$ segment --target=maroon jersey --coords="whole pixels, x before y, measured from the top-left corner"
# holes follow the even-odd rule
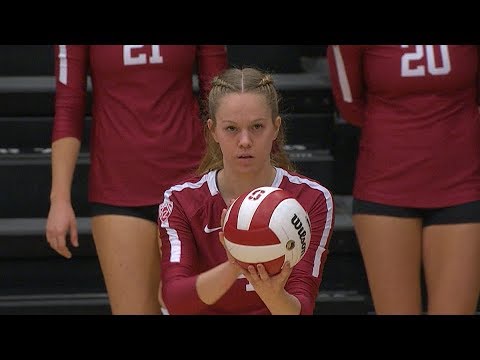
[[[479,51],[477,46],[437,45],[393,45],[389,46],[345,45],[331,45],[327,51],[333,92],[340,115],[348,122],[362,126],[353,195],[358,199],[398,206],[429,208],[449,206],[480,199],[480,120],[478,107],[479,91]]]
[[[199,299],[195,286],[197,275],[226,261],[226,253],[218,238],[222,210],[227,207],[218,189],[216,182],[216,171],[211,171],[203,176],[193,178],[183,184],[174,186],[165,192],[164,202],[159,206],[159,227],[162,244],[162,275],[163,299],[168,310],[172,314],[271,314],[243,274],[215,304],[207,305]],[[309,247],[303,258],[294,267],[285,287],[286,291],[298,298],[301,304],[301,314],[312,314],[319,289],[323,268],[334,223],[334,203],[330,192],[314,180],[277,168],[277,173],[272,186],[282,188],[290,192],[306,210],[311,220],[311,239]]]
[[[90,151],[89,200],[121,206],[136,206],[156,204],[162,201],[163,191],[195,169],[204,151],[203,133],[199,110],[199,104],[192,89],[192,75],[195,66],[198,74],[200,93],[203,99],[209,89],[211,78],[227,67],[226,47],[222,46],[199,45],[195,46],[165,45],[60,45],[55,47],[56,96],[54,125],[52,141],[65,137],[74,137],[81,139],[84,120],[87,71],[91,76],[93,89],[92,128],[90,136]]]

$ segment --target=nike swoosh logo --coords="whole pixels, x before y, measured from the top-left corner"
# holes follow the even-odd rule
[[[208,225],[205,225],[204,230],[205,233],[211,233],[222,229],[222,227],[210,228],[208,228]]]

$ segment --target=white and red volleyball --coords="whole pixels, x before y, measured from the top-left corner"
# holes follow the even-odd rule
[[[270,275],[278,274],[285,262],[289,261],[291,267],[295,266],[305,254],[309,246],[311,237],[311,227],[309,218],[307,213],[300,203],[288,192],[276,187],[259,187],[237,198],[229,207],[226,214],[223,227],[225,246],[241,266],[245,268],[250,264],[263,264]]]

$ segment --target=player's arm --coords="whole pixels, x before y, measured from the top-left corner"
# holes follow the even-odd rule
[[[55,75],[56,79],[55,112],[52,135],[52,183],[51,200],[70,200],[70,193],[73,174],[80,147],[83,129],[86,98],[86,80],[88,61],[88,45],[55,45]]]
[[[228,291],[238,278],[241,272],[240,270],[229,261],[226,261],[213,268],[202,273],[198,277],[196,283],[196,287],[199,298],[206,304],[211,305],[215,303]],[[220,232],[219,236],[223,236],[223,232]]]
[[[243,272],[261,299],[272,315],[299,315],[301,312],[302,306],[298,298],[287,291],[285,287],[290,275],[291,275],[292,269],[289,265],[285,264],[280,273],[270,277],[263,264],[258,264],[256,268],[252,265],[249,266],[247,270]],[[269,281],[263,281],[267,279]]]
[[[342,118],[353,125],[362,126],[364,122],[365,103],[364,94],[363,69],[363,47],[358,45],[329,45],[327,49],[327,53],[332,91],[337,108]]]
[[[308,212],[311,223],[311,239],[309,247],[305,255],[293,269],[285,287],[286,291],[297,298],[301,305],[301,315],[306,315],[313,314],[322,276],[324,266],[328,252],[328,248],[334,225],[334,204],[332,195],[327,189],[323,188],[322,191],[318,191],[317,200]]]
[[[199,274],[200,263],[195,242],[188,218],[182,209],[174,194],[171,194],[159,208],[159,230],[161,238],[162,260],[162,295],[163,301],[170,314],[196,314],[202,312],[210,305],[216,302],[233,285],[239,274],[237,269],[227,261],[211,269]]]
[[[86,77],[88,62],[88,45],[56,45],[54,50],[55,58],[55,76],[56,80],[55,111],[52,134],[52,145],[51,164],[52,178],[50,198],[51,203],[46,228],[46,236],[51,248],[69,259],[72,255],[66,246],[66,235],[69,231],[71,243],[78,247],[78,237],[75,216],[71,204],[71,188],[74,170],[80,148],[84,119],[86,96]]]
[[[200,105],[204,113],[206,108],[206,103],[211,86],[211,80],[220,73],[225,70],[228,66],[227,50],[225,45],[197,45],[196,55],[198,79],[199,81],[199,95]]]

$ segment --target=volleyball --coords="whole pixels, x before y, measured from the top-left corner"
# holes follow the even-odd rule
[[[263,264],[270,275],[274,275],[280,272],[284,263],[288,261],[291,267],[295,266],[305,254],[309,246],[311,237],[311,226],[309,216],[301,204],[288,191],[275,187],[259,187],[240,196],[228,207],[223,226],[225,247],[242,267],[246,268],[251,264]]]

